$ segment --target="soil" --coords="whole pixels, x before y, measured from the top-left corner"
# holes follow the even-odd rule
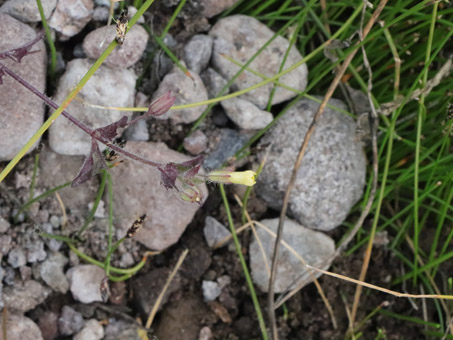
[[[214,251],[206,245],[203,235],[204,218],[210,215],[227,225],[226,216],[217,187],[211,186],[209,200],[198,212],[178,243],[150,260],[137,276],[126,282],[112,285],[112,292],[108,306],[76,304],[70,293],[63,295],[55,293],[41,305],[27,314],[37,323],[42,313],[52,311],[59,313],[63,305],[76,306],[86,318],[95,317],[108,323],[108,317],[116,316],[128,321],[139,319],[146,322],[150,306],[163,285],[169,272],[174,266],[180,254],[186,249],[190,251],[153,325],[154,333],[160,340],[187,340],[198,339],[200,328],[208,326],[213,334],[212,339],[244,340],[261,339],[257,318],[237,255],[227,247]],[[328,312],[314,285],[310,284],[294,295],[277,313],[281,339],[291,340],[312,339],[344,339],[348,331],[348,315],[346,310],[351,308],[356,285],[323,275],[319,280],[333,309],[338,327],[334,328]],[[358,313],[357,320],[365,320],[362,326],[363,339],[373,339],[382,331],[388,339],[419,339],[423,333],[423,327],[411,323],[410,327],[402,320],[384,315],[381,311],[385,311],[423,318],[422,308],[415,310],[408,299],[400,299],[369,289],[364,289]],[[13,214],[28,195],[28,187],[16,187],[18,179],[22,176],[28,184],[33,168],[33,154],[23,159],[0,187],[1,215],[12,221]],[[400,291],[403,287],[391,285],[391,280],[402,275],[400,265],[386,246],[381,246],[374,249],[367,277],[367,282]],[[189,127],[176,128],[166,121],[157,121],[149,126],[152,141],[162,141],[172,148],[179,147]],[[339,257],[333,262],[330,271],[355,278],[359,276],[362,260],[362,251],[357,251],[352,255]],[[204,302],[201,287],[202,280],[212,280],[225,275],[229,276],[232,282],[225,287],[216,302]],[[183,19],[177,19],[170,32],[182,47],[190,36],[183,28],[197,26],[193,23],[199,19],[188,11]],[[252,195],[249,203],[251,218],[256,219],[277,217],[278,213],[266,208],[261,201]],[[96,27],[92,22],[82,33],[70,41],[56,44],[67,60],[72,59],[72,46],[83,41],[83,36]],[[167,7],[156,4],[153,8],[154,30],[159,33],[172,12]],[[61,215],[61,210],[55,198],[51,197],[40,202],[40,210],[47,210],[50,215]],[[246,232],[240,235],[244,256],[248,261],[248,245],[251,239],[250,234]],[[81,225],[84,216],[69,215],[68,225]],[[146,78],[139,90],[149,94],[153,87]],[[266,294],[259,292],[259,302],[266,316]],[[13,228],[33,228],[33,221],[28,219]],[[240,210],[232,203],[234,221],[240,221]],[[337,242],[342,236],[342,230],[336,230],[330,234]],[[208,131],[213,122],[207,118],[204,129]],[[228,187],[228,194],[231,199],[236,188]],[[137,73],[145,67],[139,63],[136,67]],[[141,246],[137,252],[139,256],[146,250]],[[61,249],[69,257],[67,247]],[[370,319],[366,317],[379,309]],[[52,92],[54,86],[50,86],[48,94]],[[428,309],[427,314],[436,312]],[[352,222],[356,216],[349,216]]]

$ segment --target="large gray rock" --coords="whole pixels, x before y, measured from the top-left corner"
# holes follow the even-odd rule
[[[193,72],[190,72],[191,77],[183,73],[179,68],[175,67],[172,72],[167,74],[163,79],[154,95],[155,99],[163,95],[169,91],[172,91],[176,96],[175,105],[180,105],[203,101],[208,99],[207,91],[199,75]],[[201,116],[201,115],[208,105],[204,105],[191,108],[175,110],[171,110],[157,118],[162,119],[171,119],[176,124],[185,123],[185,124],[193,122]]]
[[[101,66],[82,89],[77,96],[92,105],[127,107],[133,106],[134,100],[136,76],[133,71],[125,69],[112,69],[105,66]],[[91,146],[91,141],[88,135],[61,115],[52,125],[49,130],[49,145],[57,153],[68,155],[85,155],[89,153]],[[76,118],[92,128],[102,127],[117,121],[124,115],[130,116],[129,112],[101,109],[90,107],[76,99],[69,104],[67,111]],[[60,104],[74,88],[93,64],[87,59],[75,59],[68,63],[66,73],[62,76],[54,100]]]
[[[60,39],[62,40],[66,40],[80,32],[91,19],[94,6],[93,0],[59,0],[55,10],[49,21],[49,26],[61,34]]]
[[[0,12],[8,14],[24,22],[36,22],[41,21],[41,17],[38,8],[36,0],[7,0],[0,9]],[[49,18],[56,6],[58,0],[41,0],[41,2],[46,19],[50,19]]]
[[[5,287],[3,290],[3,300],[8,309],[16,312],[23,313],[33,309],[40,304],[47,298],[51,291],[47,288],[42,286],[39,282],[33,280],[29,280],[24,283],[21,282],[17,282],[12,286]]]
[[[4,318],[0,318],[0,323],[1,329],[6,329],[7,340],[42,340],[43,338],[40,330],[38,326],[30,319],[24,316],[20,315],[13,314],[7,313],[8,317],[6,321],[6,328],[2,323]],[[0,335],[0,339],[4,340],[3,339],[3,335]]]
[[[255,18],[243,15],[234,15],[220,20],[213,26],[209,33],[214,39],[214,43],[212,60],[213,66],[224,78],[230,79],[239,71],[240,67],[227,60],[223,54],[243,64],[249,60],[275,33]],[[278,35],[268,46],[265,50],[260,53],[248,67],[270,77],[278,73],[289,43],[285,38]],[[308,73],[306,65],[304,64],[279,79],[279,81],[300,91],[306,88]],[[257,89],[244,94],[243,98],[252,102],[261,108],[265,108],[274,85],[270,83]],[[239,76],[232,85],[235,90],[242,90],[262,81],[264,79],[249,72],[245,71]],[[297,94],[278,86],[273,97],[272,104],[276,104],[290,99]],[[290,50],[284,68],[284,70],[300,61],[302,57],[294,46]]]
[[[200,206],[195,203],[191,203],[181,200],[176,190],[166,190],[161,183],[160,172],[154,168],[134,161],[129,161],[111,170],[114,187],[114,213],[116,224],[121,230],[121,236],[125,234],[127,230],[136,219],[143,214],[147,214],[147,218],[142,229],[138,233],[135,239],[149,248],[156,250],[163,250],[177,242],[180,237]],[[128,142],[126,146],[126,150],[151,160],[162,163],[188,161],[189,157],[172,150],[162,143]],[[207,197],[207,191],[206,184],[201,184],[201,189],[205,198]]]
[[[361,197],[365,183],[366,167],[366,159],[360,141],[355,138],[356,125],[353,119],[330,108],[326,108],[310,140],[293,189],[289,201],[288,213],[302,224],[308,227],[321,230],[330,230],[341,224],[348,214],[351,208]],[[271,129],[262,140],[260,144],[271,143],[270,150],[266,163],[258,179],[256,193],[274,209],[280,209],[285,191],[303,138],[319,105],[313,101],[305,99],[300,101],[289,110]],[[329,103],[342,109],[346,107],[341,101],[332,99]]]
[[[101,293],[100,288],[102,281],[105,277],[105,273],[104,270],[97,266],[93,265],[78,265],[68,270],[66,274],[70,284],[70,289],[73,296],[75,300],[79,301],[86,304],[97,301],[102,301]]]
[[[3,75],[2,79],[3,83],[0,87],[0,134],[2,137],[0,140],[0,161],[12,159],[19,151],[42,124],[44,116],[44,103],[39,98],[17,82],[8,75]],[[47,61],[45,44],[40,41],[30,50],[35,52],[25,56],[19,64],[8,58],[0,60],[2,63],[26,80],[40,91],[44,92],[46,81],[46,67]],[[33,29],[8,15],[4,14],[0,14],[0,52],[11,50],[27,43],[35,38],[36,34]],[[28,152],[35,148],[37,144],[36,142]]]
[[[294,221],[287,219],[285,222],[283,236],[282,240],[288,244],[304,259],[307,264],[323,269],[327,269],[331,262],[323,263],[332,256],[335,250],[335,243],[331,238],[323,233],[312,230],[301,225]],[[262,244],[268,266],[265,265],[262,252],[256,239],[254,238],[249,247],[251,273],[253,280],[260,289],[264,292],[268,292],[269,276],[268,269],[271,265],[273,250],[274,250],[275,238],[262,228],[258,227],[257,234]],[[311,280],[308,271],[298,258],[282,245],[279,247],[279,259],[275,284],[275,292],[280,293],[294,288],[302,282],[309,283]],[[277,218],[259,221],[269,228],[272,232],[276,233],[279,219]],[[319,277],[320,273],[313,273],[314,277]]]
[[[146,46],[149,36],[143,27],[139,25],[134,25],[128,32],[125,38],[123,45],[118,45],[107,58],[105,61],[105,65],[116,68],[127,68],[135,64],[142,56]],[[83,42],[83,50],[87,56],[93,59],[98,59],[108,45],[116,36],[116,28],[113,26],[104,26],[89,33],[85,38]]]

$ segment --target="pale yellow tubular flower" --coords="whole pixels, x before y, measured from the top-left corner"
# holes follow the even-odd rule
[[[222,170],[214,171],[208,174],[208,177],[211,181],[216,182],[228,184],[239,184],[249,186],[253,186],[256,182],[256,174],[253,170],[241,171],[235,171],[237,172]]]

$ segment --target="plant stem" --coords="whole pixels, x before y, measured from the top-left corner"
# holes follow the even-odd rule
[[[268,338],[266,327],[263,316],[256,293],[253,284],[247,265],[245,261],[237,235],[226,195],[223,184],[220,184],[220,191],[223,201],[228,219],[230,229],[234,242],[239,259],[247,282],[258,319],[259,324],[263,340],[267,340]]]
[[[45,32],[47,41],[50,51],[51,56],[50,71],[50,78],[53,82],[55,76],[56,66],[56,50],[51,34],[50,29],[47,22],[42,5],[41,0],[36,0],[41,19]]]

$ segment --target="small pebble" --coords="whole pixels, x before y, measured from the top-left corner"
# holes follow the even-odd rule
[[[61,34],[60,40],[67,40],[71,37],[77,34],[87,25],[91,18],[94,6],[93,0],[59,0],[55,9],[49,21],[49,26]]]
[[[81,330],[85,323],[81,313],[76,311],[67,305],[63,306],[61,314],[58,320],[58,324],[59,330],[62,335],[68,336],[73,334]]]
[[[218,243],[227,237],[231,235],[230,231],[221,223],[211,216],[207,216],[205,220],[205,225],[203,230],[205,239],[209,247],[214,247]]]
[[[214,301],[221,293],[221,289],[218,283],[213,281],[203,281],[202,284],[203,298],[204,296],[205,301]]]
[[[25,265],[27,261],[25,253],[23,249],[19,247],[13,247],[15,248],[11,249],[8,255],[8,264],[9,264],[14,268],[18,268]]]
[[[74,336],[73,340],[99,340],[103,338],[104,336],[104,330],[101,324],[95,319],[91,319],[86,322],[86,323],[83,329],[78,333]]]
[[[186,63],[188,68],[198,74],[205,69],[209,62],[212,52],[213,38],[207,35],[199,34],[192,37],[187,43],[184,47],[184,60]]]
[[[262,129],[268,125],[273,120],[273,116],[271,113],[261,109],[252,103],[244,99],[238,98],[233,98],[228,100],[220,102],[225,111],[227,115],[240,129],[251,129],[249,130],[258,129]]]
[[[75,300],[79,301],[86,304],[97,301],[102,301],[100,290],[101,283],[105,276],[104,270],[97,266],[93,265],[79,265],[68,270],[66,274],[70,284],[70,289],[73,296]]]

